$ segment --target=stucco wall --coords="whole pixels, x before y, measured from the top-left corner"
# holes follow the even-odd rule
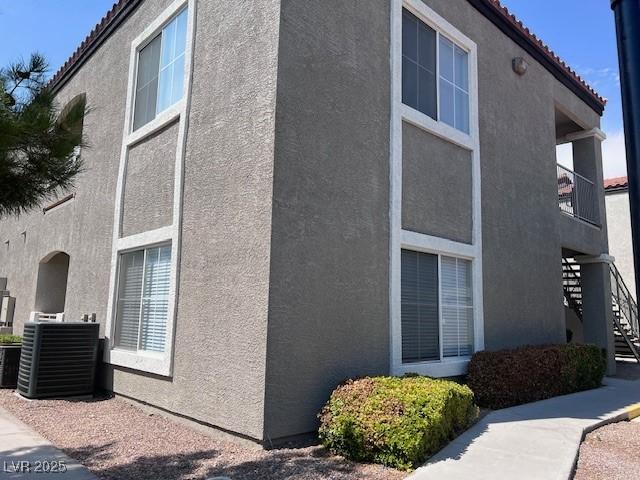
[[[587,130],[599,125],[599,116],[572,93],[465,0],[430,0],[424,2],[478,44],[479,103],[482,206],[485,345],[489,350],[529,343],[561,342],[565,340],[565,329],[561,273],[561,222],[569,221],[567,236],[582,235],[581,228],[573,219],[563,219],[558,209],[556,169],[555,109],[558,104]],[[607,250],[600,234],[586,237],[581,244],[585,249],[600,253]],[[514,73],[511,66],[513,57],[523,57],[529,61],[528,73],[521,77]]]
[[[608,193],[605,198],[608,223],[609,239],[609,246],[611,255],[615,257],[615,264],[619,270],[629,290],[635,299],[636,296],[633,251],[632,242],[630,212],[629,199],[628,191]]]
[[[181,266],[180,271],[173,376],[166,378],[118,367],[106,369],[106,382],[116,392],[261,441],[263,429],[264,390],[274,135],[279,1],[252,2],[231,11],[226,1],[198,1],[192,99],[185,159]],[[116,183],[121,150],[131,43],[173,0],[146,1],[129,16],[62,89],[58,96],[61,103],[84,91],[92,111],[83,124],[90,147],[82,151],[88,170],[76,181],[76,199],[46,214],[39,211],[0,222],[0,277],[7,276],[12,295],[16,295],[16,329],[18,334],[34,305],[38,262],[52,251],[63,251],[71,255],[66,306],[67,318],[78,319],[84,313],[96,312],[98,320],[103,326],[107,310]],[[131,149],[129,188],[125,193],[125,235],[168,223],[166,206],[171,205],[176,129],[175,125]],[[150,196],[160,181],[160,196]]]
[[[266,386],[265,435],[272,439],[312,431],[316,426],[316,414],[332,389],[342,380],[351,376],[388,373],[389,364],[388,288],[389,124],[389,3],[381,0],[359,2],[286,0],[282,6],[276,133],[276,143]]]
[[[40,209],[19,217],[1,220],[0,229],[0,276],[8,277],[8,287],[16,298],[15,329],[19,334],[34,305],[39,261],[53,251],[62,251],[70,255],[70,259],[65,310],[67,319],[80,319],[83,314],[95,312],[103,332],[107,308],[116,181],[121,149],[131,42],[172,0],[159,0],[151,2],[144,2],[63,87],[56,96],[61,107],[78,94],[85,93],[91,111],[84,121],[84,130],[89,145],[80,152],[87,168],[75,181],[75,199],[43,215]],[[9,239],[9,248],[3,243]]]
[[[130,148],[127,160],[127,167],[124,182],[124,189],[122,219],[122,233],[123,237],[171,225],[173,220],[173,201],[174,175],[178,130],[178,123],[175,123]]]
[[[229,10],[226,0],[198,2],[191,105],[185,159],[180,280],[173,374],[171,380],[143,375],[124,369],[113,371],[114,388],[117,392],[257,440],[263,439],[264,390],[271,212],[279,6],[279,0],[246,3],[242,8]]]
[[[403,148],[402,224],[403,229],[441,237],[465,243],[472,243],[472,167],[471,153],[451,143],[436,137],[412,125],[403,123]]]
[[[314,430],[318,410],[336,384],[350,376],[389,373],[389,4],[383,0],[340,1],[276,0],[243,3],[241,8],[230,10],[225,0],[198,1],[192,99],[185,159],[181,257],[173,377],[163,378],[117,367],[109,372],[114,391],[255,439],[275,439]],[[478,44],[483,238],[485,338],[487,348],[565,341],[560,255],[567,238],[578,238],[581,251],[599,253],[607,249],[601,233],[594,233],[558,212],[555,146],[555,108],[559,105],[587,130],[599,124],[598,116],[531,58],[529,72],[520,78],[510,70],[513,57],[527,55],[464,0],[430,0],[426,3]],[[8,276],[8,287],[16,298],[16,321],[18,333],[34,303],[38,262],[52,251],[65,251],[71,257],[65,310],[69,319],[94,311],[103,325],[107,307],[115,190],[122,138],[130,44],[172,0],[145,1],[60,91],[61,103],[84,91],[93,110],[84,123],[90,146],[82,151],[88,170],[77,179],[76,199],[44,215],[39,211],[0,223],[0,277]],[[409,181],[405,224],[464,241],[468,238],[467,210],[457,205],[460,224],[434,211],[425,217],[409,209],[408,202],[430,203]],[[137,212],[126,220],[130,232],[167,222],[163,214],[151,217],[163,221],[141,225]],[[449,154],[441,141],[425,137],[423,149]],[[445,182],[431,193],[438,202],[451,193]],[[171,127],[156,138],[159,145],[170,145]],[[141,150],[140,158],[151,169],[151,153]],[[456,177],[466,193],[466,169]],[[132,211],[141,204],[131,189]],[[440,178],[442,164],[425,183]]]

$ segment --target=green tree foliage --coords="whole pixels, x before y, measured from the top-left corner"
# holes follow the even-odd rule
[[[87,108],[84,95],[78,96],[60,111],[53,93],[47,87],[46,74],[49,66],[40,54],[33,54],[28,62],[20,61],[0,70],[0,217],[23,213],[64,192],[73,186],[74,178],[83,170],[83,164],[77,153],[84,144],[82,127]]]

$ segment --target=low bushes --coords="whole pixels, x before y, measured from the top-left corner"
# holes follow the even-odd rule
[[[333,452],[356,461],[371,461],[401,469],[409,469],[415,466],[437,451],[460,431],[468,427],[477,417],[478,411],[473,402],[473,394],[469,388],[453,382],[416,376],[401,377],[370,377],[348,381],[335,389],[319,416],[321,424],[319,434],[322,443]]]
[[[8,334],[0,334],[0,345],[5,344],[18,344],[22,342],[22,338],[19,336]]]
[[[567,345],[536,346],[493,352],[477,352],[470,361],[467,383],[474,393],[478,405],[489,408],[498,409],[544,399],[560,395],[599,387],[606,368],[606,360],[600,349],[592,345],[567,344]]]

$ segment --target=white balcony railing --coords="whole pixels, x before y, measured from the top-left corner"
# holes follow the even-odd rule
[[[598,210],[598,200],[596,188],[594,182],[577,173],[558,164],[557,169],[558,197],[560,210],[564,213],[597,226],[600,226]]]

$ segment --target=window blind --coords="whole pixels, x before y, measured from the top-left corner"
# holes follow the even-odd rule
[[[471,273],[471,261],[443,256],[441,260],[441,287],[442,309],[442,331],[443,357],[467,356],[473,354],[473,307]]]
[[[168,310],[168,304],[170,289],[170,282],[171,250],[170,246],[165,246],[148,250],[145,266],[145,273],[142,303],[140,348],[143,350],[160,352],[164,351]]]
[[[137,351],[140,314],[141,299],[143,280],[144,250],[123,254],[120,259],[119,290],[117,304],[116,341],[116,345],[121,348],[133,350]]]
[[[403,363],[411,363],[436,360],[440,359],[438,308],[438,256],[407,250],[402,250],[401,259],[401,315],[402,359]]]
[[[437,120],[437,115],[436,50],[436,31],[428,26],[407,10],[403,8],[402,71],[402,93],[403,103],[418,110],[432,118]]]
[[[159,352],[164,352],[168,313],[171,273],[171,246],[167,245],[121,254],[118,292],[115,343],[117,347],[130,350],[141,350]]]

